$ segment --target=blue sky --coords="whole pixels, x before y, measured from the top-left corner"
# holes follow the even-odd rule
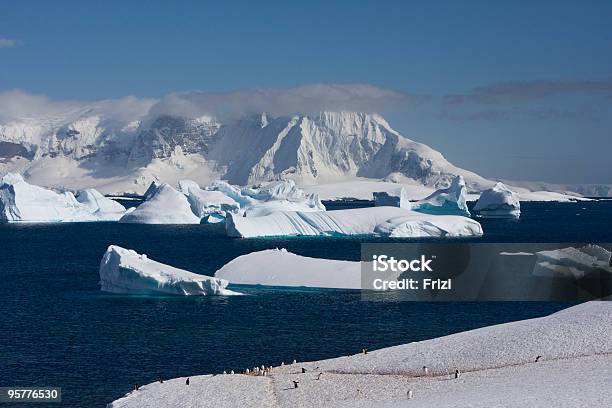
[[[156,98],[172,92],[194,90],[221,92],[259,87],[282,88],[311,84],[368,84],[410,95],[411,102],[383,112],[397,130],[442,151],[451,161],[487,176],[521,180],[612,183],[612,23],[612,1],[522,1],[502,2],[468,1],[342,1],[264,2],[242,1],[208,2],[160,2],[4,1],[0,5],[0,92],[17,89],[58,100],[71,99],[93,100],[131,95]]]

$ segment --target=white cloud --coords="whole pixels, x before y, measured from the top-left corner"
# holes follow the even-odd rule
[[[139,98],[132,96],[128,96],[117,99],[88,102],[71,100],[61,101],[52,100],[45,95],[31,94],[18,90],[0,92],[0,120],[10,120],[28,118],[69,118],[90,111],[101,115],[105,118],[122,122],[141,118],[147,114],[152,106],[156,103],[156,99]]]
[[[325,110],[345,110],[365,112],[378,112],[398,109],[410,99],[407,94],[368,85],[329,85],[315,84],[286,89],[274,88],[262,88],[224,92],[210,92],[196,91],[170,94],[160,99],[140,98],[133,96],[99,101],[53,100],[44,95],[31,94],[18,90],[0,92],[0,120],[8,120],[20,118],[72,118],[89,111],[102,115],[105,119],[123,122],[140,119],[147,115],[154,116],[165,114],[187,117],[196,117],[204,115],[212,115],[222,120],[255,113],[266,112],[276,116],[300,113],[305,114],[314,113]]]
[[[209,114],[220,118],[237,117],[249,114],[265,112],[278,116],[300,113],[305,114],[314,113],[327,110],[334,111],[342,110],[366,112],[375,112],[393,110],[408,102],[410,98],[404,93],[364,84],[340,85],[313,84],[290,88],[260,88],[240,90],[225,92],[206,92],[198,91],[168,94],[152,110],[152,114],[167,114],[193,117]]]
[[[18,46],[20,43],[19,41],[12,39],[4,38],[0,38],[0,48],[10,48]]]

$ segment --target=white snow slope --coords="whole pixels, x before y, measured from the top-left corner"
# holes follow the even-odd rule
[[[226,223],[226,231],[229,236],[246,238],[257,237],[284,236],[374,235],[397,237],[449,237],[478,236],[483,234],[481,225],[468,217],[425,214],[394,207],[370,207],[357,209],[316,212],[276,212],[266,216],[249,218],[245,217],[230,216]]]
[[[224,375],[191,377],[191,386],[185,386],[184,378],[147,385],[108,405],[114,408],[158,406],[173,407],[232,407],[236,406],[301,407],[502,407],[528,407],[532,408],[557,407],[608,407],[612,392],[612,302],[588,302],[544,317],[492,326],[428,340],[332,359],[274,367],[268,376]],[[457,368],[461,371],[459,379],[452,375]],[[292,381],[299,381],[299,387],[294,389]],[[412,391],[412,399],[407,399],[407,391]]]
[[[312,258],[294,254],[284,249],[271,249],[251,253],[235,258],[216,272],[215,277],[226,280],[234,284],[322,288],[361,289],[361,266],[359,262]]]
[[[150,259],[144,255],[111,244],[102,258],[99,271],[102,291],[124,294],[156,294],[179,295],[234,295],[238,293],[225,289],[229,283],[225,280],[197,274],[160,263]]]

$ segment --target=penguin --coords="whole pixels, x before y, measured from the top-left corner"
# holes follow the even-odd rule
[[[186,380],[185,384],[188,385],[190,385],[190,381],[189,376]]]
[[[323,373],[321,371],[317,376],[316,380],[320,380],[320,378]]]
[[[368,349],[367,348],[363,348],[362,351],[363,354],[367,354],[368,353]]]
[[[297,381],[292,381],[294,385],[294,388],[298,388],[298,386],[299,382]]]
[[[223,372],[223,375],[227,375],[227,373],[225,369]]]
[[[423,369],[423,374],[426,375],[428,374],[428,368],[425,366],[423,366],[422,371]]]
[[[306,369],[302,367],[301,369],[301,373],[303,374],[306,373]]]
[[[407,399],[412,399],[413,397],[413,392],[412,390],[408,390],[407,393]]]
[[[298,363],[297,362],[294,358],[293,363],[294,364]]]
[[[454,378],[457,379],[459,378],[460,374],[460,370],[458,369],[455,370]]]
[[[535,360],[535,362],[539,362],[539,360],[540,360],[542,356],[540,355],[538,355]]]
[[[248,368],[245,370],[245,374],[247,374],[247,376],[250,372]]]
[[[231,370],[230,374],[233,374],[231,375],[235,374],[234,370]]]

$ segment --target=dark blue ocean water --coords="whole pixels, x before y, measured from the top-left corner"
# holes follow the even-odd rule
[[[224,236],[222,226],[161,226],[88,223],[84,224],[26,225],[0,225],[0,386],[60,386],[63,390],[63,406],[86,407],[102,406],[130,390],[135,383],[144,384],[153,381],[160,375],[166,378],[277,364],[282,361],[319,359],[357,352],[364,347],[372,349],[435,337],[482,326],[549,314],[568,305],[557,303],[462,303],[362,302],[359,293],[347,291],[295,291],[277,292],[253,289],[248,297],[137,297],[110,295],[99,291],[98,267],[101,256],[110,244],[116,244],[148,254],[153,259],[202,274],[210,274],[236,256],[260,249],[283,247],[301,255],[352,260],[359,260],[361,239],[315,238],[260,240],[229,239]],[[612,201],[581,203],[525,203],[520,221],[482,220],[485,236],[474,241],[505,242],[612,242]]]

